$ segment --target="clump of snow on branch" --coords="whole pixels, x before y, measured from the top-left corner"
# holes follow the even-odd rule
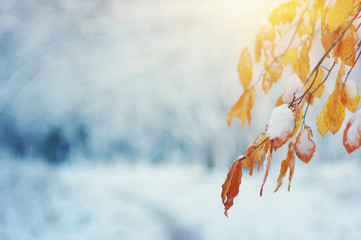
[[[284,104],[278,107],[277,107],[272,111],[267,130],[267,135],[271,140],[276,138],[283,139],[287,138],[292,132],[294,130],[295,126],[295,122],[294,117],[292,111],[288,108],[288,104]]]
[[[293,74],[287,83],[286,87],[283,93],[282,98],[283,102],[288,103],[292,102],[292,100],[296,99],[300,97],[301,97],[304,92],[304,87],[301,81],[297,75],[295,74]]]

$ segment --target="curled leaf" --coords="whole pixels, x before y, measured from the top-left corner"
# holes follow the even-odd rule
[[[260,196],[262,196],[263,192],[263,188],[265,183],[268,176],[269,171],[270,167],[271,159],[274,146],[274,142],[275,141],[271,140],[270,139],[268,149],[266,157],[266,170],[263,182],[261,188],[260,192]]]
[[[289,185],[288,190],[290,190],[290,184],[292,179],[294,166],[295,159],[294,140],[290,140],[290,142],[288,148],[287,157],[286,159],[282,161],[281,166],[280,172],[277,181],[278,184],[274,192],[275,192],[281,187],[283,178],[284,178],[288,169],[290,169],[289,181]],[[292,174],[291,176],[291,172],[292,170]]]
[[[232,205],[233,205],[233,201],[236,196],[238,195],[239,191],[239,187],[241,183],[242,173],[242,168],[241,163],[238,159],[234,161],[234,162],[230,168],[225,181],[223,185],[222,186],[222,191],[221,195],[223,204],[224,204],[225,210],[224,214],[228,217],[228,216],[227,212]]]

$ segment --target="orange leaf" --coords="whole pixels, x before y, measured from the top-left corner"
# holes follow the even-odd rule
[[[252,80],[252,72],[253,66],[251,56],[248,50],[248,48],[246,48],[242,51],[241,56],[238,65],[237,70],[239,74],[239,78],[242,85],[244,89],[247,89]]]
[[[254,141],[248,148],[245,154],[244,155],[249,157],[247,159],[243,160],[242,161],[242,167],[248,167],[249,169],[249,174],[252,175],[253,171],[254,164],[257,160],[258,167],[258,171],[259,170],[266,152],[265,147],[266,149],[266,136],[267,135],[263,134],[259,136],[254,140]]]
[[[340,28],[331,31],[326,23],[327,15],[327,11],[328,9],[324,7],[322,7],[320,11],[321,13],[321,42],[323,46],[325,52],[329,49],[338,36],[340,32]]]
[[[339,56],[343,62],[347,65],[350,66],[354,66],[356,57],[355,51],[355,47],[357,43],[357,36],[356,29],[352,24],[350,27],[343,36],[340,41],[333,50],[334,50],[333,53],[336,63]]]
[[[239,187],[241,183],[242,173],[242,169],[241,164],[239,160],[236,160],[232,165],[229,170],[227,177],[223,185],[222,186],[222,194],[221,192],[222,201],[225,207],[225,211],[224,213],[228,218],[227,212],[229,209],[233,204],[233,199],[238,195],[239,191]]]
[[[269,22],[273,25],[279,25],[282,23],[290,23],[295,18],[296,14],[296,4],[294,1],[290,1],[290,2],[280,4],[280,5],[271,12],[268,18]]]
[[[270,167],[271,160],[273,149],[274,142],[275,141],[271,140],[269,141],[269,145],[266,158],[266,170],[262,186],[261,185],[260,196],[262,196],[263,192],[263,188],[265,183],[268,176],[269,171]]]
[[[348,122],[343,134],[343,144],[347,151],[349,153],[353,152],[361,146],[361,110],[357,110],[359,111],[355,112]]]
[[[353,15],[354,6],[353,5],[353,0],[336,0],[333,6],[332,5],[328,11],[327,21],[327,25],[332,33],[333,30],[334,31],[345,22],[349,18]]]
[[[312,130],[307,126],[305,126],[305,128],[301,130],[298,136],[297,137],[295,145],[295,150],[298,157],[301,160],[307,164],[311,159],[315,151],[316,146],[313,140],[311,139],[313,136]]]
[[[286,160],[283,160],[281,164],[281,167],[279,176],[277,180],[278,184],[277,187],[274,192],[275,192],[281,187],[283,178],[284,178],[288,169],[293,169],[294,165],[295,156],[294,143],[291,139],[288,147],[288,151]],[[289,182],[289,186],[292,179],[292,177],[290,174]],[[292,171],[293,173],[293,170]]]
[[[227,124],[230,125],[232,121],[233,118],[236,117],[240,119],[243,128],[244,127],[247,119],[250,126],[251,118],[252,118],[251,113],[253,107],[255,102],[256,96],[255,90],[253,87],[249,89],[246,89],[240,97],[238,101],[233,105],[230,112],[229,113],[229,117],[227,120]]]

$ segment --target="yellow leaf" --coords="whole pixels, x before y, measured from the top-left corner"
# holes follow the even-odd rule
[[[301,37],[304,35],[309,35],[313,32],[315,17],[315,12],[313,12],[309,9],[307,9],[300,23],[299,27],[297,31],[298,35]],[[313,11],[315,10],[313,9],[312,9]]]
[[[262,83],[262,87],[265,93],[268,93],[274,83],[275,83],[279,80],[282,75],[283,69],[282,65],[279,61],[275,61],[269,65],[268,68],[266,66],[266,71],[264,75],[263,76]]]
[[[268,18],[269,22],[273,25],[279,25],[282,23],[288,23],[292,22],[296,15],[296,3],[293,1],[289,1],[291,2],[282,3],[271,12]]]
[[[338,27],[345,23],[347,19],[353,15],[354,6],[353,5],[353,0],[336,0],[334,5],[328,10],[327,23],[328,28],[331,32],[335,31]]]
[[[239,78],[242,85],[244,89],[247,89],[252,80],[252,74],[253,66],[251,56],[248,50],[248,48],[246,48],[242,51],[241,56],[238,65],[237,70],[239,74]]]
[[[309,93],[313,93],[312,96],[319,98],[321,98],[323,94],[324,90],[323,77],[324,79],[324,72],[320,67],[311,77],[310,79],[305,86],[306,91],[307,90],[309,89]],[[317,72],[317,77],[316,75]]]
[[[340,128],[345,117],[345,107],[342,103],[339,96],[335,90],[329,97],[325,105],[327,110],[325,116],[324,115],[324,120],[328,129],[333,133],[331,134],[336,134]]]
[[[326,109],[327,109],[326,105],[324,105],[322,110],[320,114],[316,117],[316,124],[318,128],[317,127],[318,132],[322,135],[323,138],[325,135],[329,130],[327,126],[326,125],[325,121],[324,121]]]
[[[250,126],[251,118],[251,113],[256,97],[256,93],[254,88],[253,87],[249,89],[246,89],[240,97],[238,101],[233,105],[230,112],[229,113],[229,117],[226,124],[230,125],[232,121],[233,118],[236,117],[240,119],[242,126],[243,127],[244,127],[247,119],[248,119],[248,123]]]
[[[298,62],[297,60],[298,66],[298,71],[296,72],[302,82],[305,82],[306,78],[310,71],[309,57],[308,54],[310,47],[310,39],[308,38],[304,38],[300,43],[298,47],[297,56]]]

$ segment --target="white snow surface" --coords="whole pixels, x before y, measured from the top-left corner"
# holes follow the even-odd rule
[[[359,159],[347,160],[337,164],[320,164],[317,158],[307,166],[296,161],[296,167],[290,193],[284,185],[277,193],[272,193],[275,187],[280,162],[274,161],[276,169],[271,168],[268,184],[265,188],[263,197],[258,196],[263,177],[256,172],[252,177],[244,174],[239,194],[235,200],[234,206],[229,210],[229,218],[225,217],[220,195],[221,187],[227,173],[227,168],[210,173],[199,167],[171,166],[156,167],[144,166],[133,167],[127,166],[76,166],[72,165],[56,167],[37,162],[12,161],[2,159],[0,163],[0,240],[77,240],[81,239],[92,240],[194,240],[245,239],[318,239],[339,239],[348,240],[359,239],[361,232],[361,189],[359,185],[361,180]]]
[[[290,103],[294,98],[296,99],[300,97],[301,97],[304,92],[304,88],[303,84],[299,78],[296,74],[293,74],[287,82],[286,87],[283,93],[282,98],[283,102],[288,103]]]
[[[350,121],[351,125],[347,133],[347,138],[346,142],[351,146],[357,146],[359,142],[361,135],[361,109],[358,109],[351,118]]]
[[[353,80],[349,80],[345,83],[346,91],[347,95],[349,99],[351,99],[355,98],[358,92],[356,84]]]
[[[295,123],[293,114],[291,110],[289,109],[287,104],[283,104],[283,105],[277,107],[272,111],[270,119],[268,123],[267,136],[271,139],[279,138],[281,139],[285,139],[293,130],[295,126]]]
[[[310,139],[309,141],[308,135],[309,135],[307,130],[305,129],[303,129],[300,133],[299,137],[297,143],[296,141],[298,151],[303,155],[309,155],[311,154],[311,150],[314,146],[314,141],[313,143]]]

